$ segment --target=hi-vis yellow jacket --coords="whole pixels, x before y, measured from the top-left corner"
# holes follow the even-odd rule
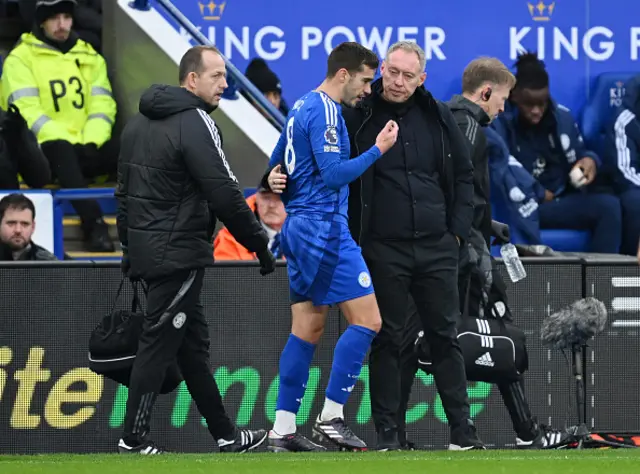
[[[116,114],[116,104],[113,98],[105,61],[89,44],[79,39],[72,49],[65,54],[38,39],[31,33],[25,33],[4,61],[2,76],[3,109],[12,103],[16,105],[40,143],[56,140],[64,140],[74,144],[95,144],[99,147],[110,139]]]

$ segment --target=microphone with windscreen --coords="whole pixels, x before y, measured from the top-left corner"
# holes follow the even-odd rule
[[[541,329],[541,338],[543,343],[559,349],[568,349],[577,345],[581,346],[605,328],[607,317],[606,306],[596,298],[588,297],[579,300],[553,314],[544,320]]]
[[[586,393],[584,385],[584,367],[586,363],[586,342],[605,329],[607,318],[607,310],[605,304],[593,297],[587,297],[579,300],[553,314],[544,320],[541,329],[541,339],[544,344],[560,350],[571,349],[573,374],[576,382],[576,394],[578,417],[581,423],[586,423]]]

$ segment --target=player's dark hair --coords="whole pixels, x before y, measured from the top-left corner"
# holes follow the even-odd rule
[[[354,42],[344,42],[333,49],[328,58],[327,63],[327,73],[326,77],[330,79],[334,77],[340,69],[345,69],[352,75],[362,71],[365,66],[375,70],[378,68],[379,60],[375,53],[358,43]]]
[[[0,200],[0,221],[1,223],[7,210],[10,209],[20,211],[27,209],[31,211],[33,220],[35,217],[35,207],[33,203],[29,198],[22,194],[18,193],[13,193],[8,195],[7,195]]]
[[[214,45],[199,45],[189,49],[182,57],[179,66],[179,84],[183,85],[189,73],[194,72],[198,74],[202,73],[203,67],[202,56],[205,51],[211,51],[221,55],[220,51]]]
[[[543,61],[538,58],[536,53],[529,52],[519,55],[519,56],[515,64],[516,72],[516,88],[522,89],[524,88],[537,90],[547,88],[549,85],[549,76],[547,72]]]

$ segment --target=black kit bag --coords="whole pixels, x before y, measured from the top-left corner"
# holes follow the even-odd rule
[[[139,285],[143,287],[142,283],[132,281],[133,296],[131,310],[115,310],[123,288],[126,277],[123,277],[118,289],[115,301],[111,311],[108,315],[104,316],[92,332],[89,341],[89,368],[93,371],[125,386],[129,386],[131,372],[138,348],[138,342],[143,329],[144,315],[140,302],[138,290]],[[184,380],[175,361],[168,369],[160,393],[164,394],[172,392]]]
[[[506,383],[518,380],[519,376],[528,369],[528,357],[526,347],[526,336],[522,330],[514,325],[501,319],[465,317],[458,327],[458,339],[463,355],[468,381],[480,381],[490,383]],[[415,342],[415,349],[418,355],[420,368],[429,373],[433,373],[429,346],[424,337],[422,330]]]
[[[463,314],[457,326],[458,340],[464,357],[467,380],[491,383],[504,383],[515,382],[528,368],[528,357],[526,345],[526,334],[518,327],[510,322],[511,314],[509,309],[504,301],[491,299],[484,305],[484,313],[489,317],[483,318],[469,316],[469,295],[470,285],[467,285]],[[424,337],[424,332],[420,331],[414,347],[418,354],[419,365],[425,372],[432,373],[432,366],[429,346]]]
[[[467,379],[471,381],[481,381],[491,383],[503,383],[517,381],[521,375],[528,369],[528,359],[526,347],[526,336],[520,328],[500,318],[474,318],[468,317],[463,319],[458,328],[458,339],[464,356]]]

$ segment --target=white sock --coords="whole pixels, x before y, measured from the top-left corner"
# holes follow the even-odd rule
[[[273,431],[278,435],[282,436],[295,433],[296,431],[296,414],[294,413],[282,410],[276,410],[275,416],[276,414],[275,422],[273,427]]]
[[[329,421],[336,418],[344,419],[343,405],[333,401],[325,397],[325,402],[320,417],[320,421]]]

